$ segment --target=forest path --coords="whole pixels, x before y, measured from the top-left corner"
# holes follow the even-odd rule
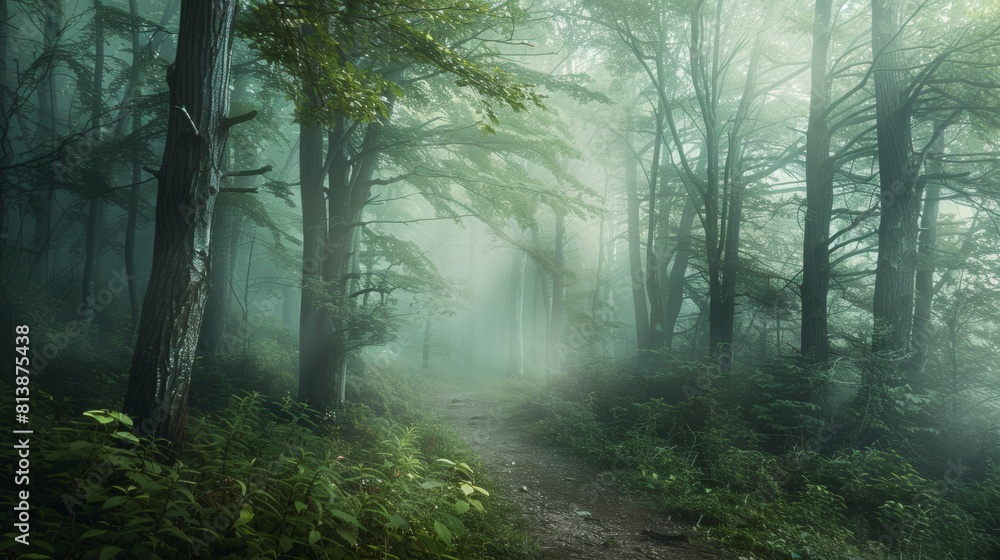
[[[640,503],[638,497],[624,492],[613,483],[610,472],[603,472],[572,453],[534,442],[513,419],[510,412],[494,389],[453,388],[439,393],[431,403],[480,457],[493,476],[507,486],[527,517],[533,534],[543,551],[542,558],[555,560],[570,559],[619,560],[650,559],[731,559],[735,556],[685,543],[673,544],[654,540],[642,533],[644,529],[667,534],[686,533],[687,528],[651,511]]]

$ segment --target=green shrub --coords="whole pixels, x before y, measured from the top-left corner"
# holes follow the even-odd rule
[[[91,410],[81,418],[58,426],[37,427],[35,437],[44,444],[32,449],[32,468],[40,477],[32,480],[32,550],[42,557],[107,558],[187,558],[199,554],[212,558],[381,558],[467,557],[464,551],[488,549],[487,539],[471,532],[469,520],[486,514],[491,494],[477,482],[472,468],[464,462],[429,457],[420,450],[423,436],[419,428],[407,428],[386,419],[369,418],[371,433],[381,439],[373,447],[317,436],[305,424],[305,407],[286,399],[275,412],[263,407],[258,394],[235,399],[221,413],[191,418],[187,447],[174,464],[161,463],[156,443],[141,442],[130,433],[131,420],[117,411]],[[9,550],[15,543],[8,537],[3,546]],[[9,503],[12,492],[4,492],[3,500]]]

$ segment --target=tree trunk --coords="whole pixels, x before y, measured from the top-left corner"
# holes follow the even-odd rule
[[[138,151],[134,151],[131,158],[131,178],[133,186],[129,190],[124,250],[124,259],[128,288],[128,296],[131,315],[131,319],[127,342],[131,345],[137,333],[141,309],[135,259],[136,234],[138,218],[139,183],[142,176],[142,164]],[[138,89],[142,81],[141,65],[138,58],[141,47],[140,27],[136,25],[132,30],[131,39],[133,58],[132,65],[133,99],[138,97],[141,93]],[[141,127],[142,117],[137,108],[133,107],[131,111],[131,131],[135,135]],[[139,19],[138,0],[129,0],[130,14],[134,22]]]
[[[912,327],[914,281],[921,186],[915,179],[916,170],[912,169],[912,145],[909,110],[906,104],[906,92],[908,81],[898,37],[901,30],[898,0],[872,0],[872,44],[875,55],[873,76],[876,96],[876,122],[878,149],[881,212],[878,233],[878,254],[874,290],[872,351],[881,360],[867,369],[862,379],[861,396],[871,413],[865,436],[870,442],[887,433],[893,433],[900,420],[895,408],[893,391],[903,383],[904,365]]]
[[[425,318],[425,322],[422,346],[422,369],[426,370],[429,369],[430,355],[432,335],[433,316],[429,316]]]
[[[327,223],[326,202],[324,198],[323,149],[323,132],[318,124],[309,124],[300,126],[299,158],[303,225],[303,263],[300,320],[300,351],[298,400],[320,409],[330,407],[334,401],[335,388],[329,375],[331,343],[327,338],[328,322],[326,309],[319,305],[321,287],[317,282],[322,281],[325,262],[330,256],[331,246],[327,238]]]
[[[41,266],[43,284],[48,284],[53,272],[50,268],[49,255],[55,189],[52,184],[46,183],[34,189],[34,204],[37,209],[35,216],[36,221],[33,238],[33,247],[36,256],[33,266]],[[54,60],[50,58],[37,87],[38,105],[38,127],[35,134],[35,144],[54,141],[59,134],[56,93],[58,89]],[[60,39],[64,24],[64,0],[51,0],[46,11],[43,32],[43,45],[46,50],[54,49]]]
[[[631,288],[633,299],[634,313],[638,353],[641,361],[645,360],[650,348],[649,313],[647,307],[647,300],[641,254],[640,229],[640,220],[639,216],[640,208],[637,183],[637,161],[633,155],[629,155],[626,165],[625,183],[627,207],[627,235]],[[627,141],[629,148],[632,143]]]
[[[284,286],[283,291],[282,319],[284,327],[289,330],[297,328],[298,319],[298,315],[301,305],[299,299],[299,290],[291,286]]]
[[[554,372],[560,370],[562,363],[561,340],[562,323],[564,312],[565,278],[565,256],[564,249],[566,228],[565,223],[565,213],[560,209],[555,209],[555,235],[554,246],[555,250],[554,265],[552,276],[552,306],[547,339],[547,369]]]
[[[138,429],[143,434],[166,439],[172,444],[171,454],[177,454],[183,441],[191,375],[208,286],[212,218],[219,187],[224,149],[229,130],[224,120],[228,113],[231,53],[237,3],[223,0],[183,0],[181,9],[177,59],[168,69],[167,76],[170,98],[167,136],[158,181],[155,237],[151,278],[145,297],[124,406],[125,412],[139,418]]]
[[[95,292],[96,274],[96,263],[98,255],[100,233],[103,223],[105,205],[100,193],[90,197],[86,227],[86,235],[83,278],[82,277],[81,308],[85,312],[82,314],[92,321]],[[104,29],[99,0],[94,0],[95,62],[93,77],[93,97],[91,111],[91,125],[94,130],[92,137],[96,149],[99,147],[103,108],[102,103],[104,71]],[[94,178],[103,174],[101,159],[98,156],[99,150],[95,149],[93,153],[92,170]],[[96,191],[97,185],[91,185],[89,190]]]
[[[696,207],[694,200],[689,197],[685,202],[677,232],[676,249],[667,285],[668,294],[664,306],[664,348],[671,348],[675,333],[676,325],[683,302],[685,282],[689,260],[692,253],[690,246]]]
[[[803,255],[803,274],[801,288],[801,354],[814,363],[825,363],[829,358],[828,322],[827,313],[830,270],[829,249],[829,235],[833,198],[833,162],[830,156],[831,135],[826,115],[830,100],[831,86],[827,74],[828,56],[832,33],[832,0],[817,0],[814,21],[809,120],[806,141],[806,212],[804,219]]]
[[[535,258],[535,276],[537,280],[536,288],[539,292],[542,303],[543,330],[547,332],[548,327],[551,314],[551,296],[549,275],[544,264],[540,259]],[[532,224],[530,229],[532,237],[532,241],[535,251],[542,251],[542,243],[539,229],[537,224]]]
[[[728,354],[732,355],[735,336],[735,319],[738,281],[739,275],[739,250],[743,200],[743,192],[745,185],[739,177],[734,177],[731,184],[728,205],[725,245],[721,279],[722,301],[722,340]]]
[[[476,303],[472,302],[466,314],[466,319],[467,325],[465,350],[466,368],[469,373],[475,371],[476,329],[476,318],[475,307]],[[477,247],[477,219],[471,219],[468,260],[468,281],[469,291],[475,299],[475,267]]]
[[[664,310],[658,275],[658,260],[666,258],[664,251],[656,247],[656,231],[658,223],[656,208],[657,187],[659,175],[660,157],[663,141],[663,129],[660,102],[658,97],[657,108],[655,113],[656,125],[653,148],[653,158],[650,166],[649,177],[648,220],[646,256],[646,289],[649,300],[649,317],[648,342],[650,350],[659,350],[663,345],[665,340],[664,331]],[[664,210],[664,222],[667,214]]]
[[[220,196],[213,222],[212,232],[216,247],[212,252],[210,279],[210,289],[207,296],[203,321],[199,336],[199,347],[207,362],[213,364],[217,363],[223,354],[227,353],[225,333],[232,291],[230,284],[232,277],[231,240],[240,237],[234,229],[238,211],[227,198],[238,195],[227,193]]]
[[[523,327],[522,319],[523,315],[524,288],[525,286],[524,275],[526,260],[526,254],[519,249],[514,249],[515,253],[512,257],[512,263],[510,281],[510,292],[511,304],[510,309],[508,367],[507,376],[512,377],[519,377],[523,375],[524,366]]]
[[[936,266],[937,255],[936,240],[941,184],[939,180],[931,180],[926,187],[920,224],[919,241],[915,279],[915,299],[911,340],[913,373],[922,374],[926,364],[930,341],[933,335],[933,327],[931,321],[932,304],[935,291],[934,275]],[[944,171],[941,159],[944,149],[944,129],[936,130],[928,157],[927,172],[933,175],[942,175]]]
[[[907,76],[898,37],[901,27],[898,0],[872,0],[873,19],[872,28],[875,72],[873,78],[875,83],[881,214],[878,235],[878,255],[873,306],[874,323],[873,350],[891,359],[900,357],[906,353],[911,330],[914,280],[920,196],[920,186],[915,180],[916,170],[911,168],[912,141],[906,97]]]

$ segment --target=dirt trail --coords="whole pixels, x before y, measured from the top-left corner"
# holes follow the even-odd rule
[[[498,401],[485,391],[468,390],[441,395],[435,403],[445,419],[482,458],[484,463],[496,477],[509,486],[516,500],[523,509],[543,550],[543,559],[591,559],[598,560],[669,559],[684,560],[733,559],[737,557],[685,543],[675,544],[653,540],[642,531],[650,530],[663,534],[687,534],[686,528],[648,510],[636,498],[615,487],[609,472],[602,472],[573,454],[533,442],[516,427]]]

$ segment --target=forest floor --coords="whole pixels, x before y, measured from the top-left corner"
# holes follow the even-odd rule
[[[740,560],[737,556],[686,542],[676,543],[655,540],[643,532],[648,530],[663,535],[688,535],[691,529],[650,510],[642,504],[639,496],[627,492],[616,485],[610,471],[602,471],[572,453],[535,442],[512,417],[511,407],[495,390],[488,387],[454,387],[440,393],[431,404],[483,460],[484,465],[501,484],[506,484],[523,511],[546,560],[580,559],[609,560],[658,559],[694,560],[699,559]]]

